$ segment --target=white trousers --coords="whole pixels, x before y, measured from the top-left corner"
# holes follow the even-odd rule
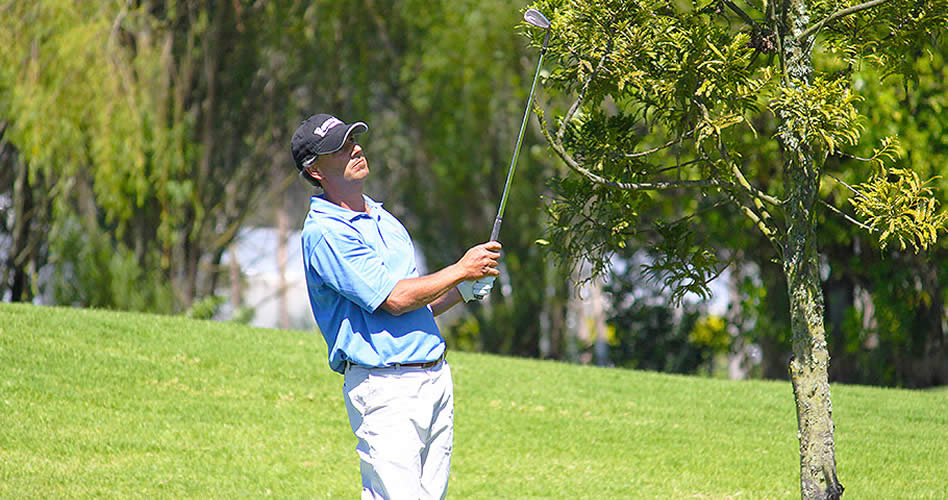
[[[446,498],[453,440],[453,386],[450,368],[446,361],[427,369],[416,367],[364,368],[350,364],[345,373],[344,395],[351,428],[358,440],[356,450],[361,462],[362,499],[416,500]]]

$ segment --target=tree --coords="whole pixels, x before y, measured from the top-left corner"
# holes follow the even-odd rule
[[[285,16],[286,3],[139,1],[117,2],[83,2],[52,0],[41,2],[4,2],[0,38],[5,48],[0,58],[0,115],[5,131],[3,139],[17,151],[26,193],[49,193],[48,228],[30,207],[44,207],[45,198],[18,198],[10,219],[31,234],[16,241],[43,241],[48,260],[57,267],[52,284],[58,303],[169,312],[185,309],[197,299],[214,291],[221,256],[267,184],[258,181],[277,158],[267,140],[274,130],[283,152],[286,135],[275,125],[283,117],[273,92],[271,66],[261,63],[268,49],[276,45],[273,27]]]
[[[634,244],[650,244],[658,257],[649,268],[681,297],[686,291],[708,294],[707,282],[719,272],[724,262],[702,242],[701,218],[711,211],[733,208],[766,238],[781,266],[788,292],[793,355],[789,365],[800,431],[800,476],[802,498],[839,498],[844,490],[837,478],[820,271],[816,242],[817,209],[823,205],[873,234],[881,244],[922,251],[934,243],[945,223],[929,184],[899,160],[896,139],[883,140],[867,160],[862,182],[846,185],[851,209],[824,204],[819,195],[828,160],[859,144],[861,118],[854,104],[859,100],[850,78],[852,70],[866,64],[879,66],[885,74],[913,78],[913,61],[944,32],[948,7],[944,1],[875,0],[857,5],[834,1],[740,2],[717,0],[678,4],[654,0],[587,2],[549,0],[534,5],[550,15],[555,35],[548,50],[556,66],[547,82],[552,89],[573,97],[573,104],[543,128],[548,144],[572,172],[551,181],[557,197],[551,204],[551,248],[569,262],[592,257],[598,271],[606,269],[610,254]],[[760,165],[748,160],[740,147],[745,130],[755,134],[754,118],[767,110],[778,124],[774,138],[782,154],[781,165]],[[674,213],[655,213],[653,199],[667,193],[678,196]],[[778,179],[767,192],[750,182],[764,168]],[[814,65],[814,50],[828,54],[825,64]],[[637,230],[650,221],[655,231]],[[695,190],[697,197],[681,196]]]
[[[35,177],[31,180],[27,167],[22,161],[18,150],[6,138],[8,122],[1,122],[0,127],[0,258],[2,263],[0,277],[0,297],[17,302],[29,302],[37,295],[39,270],[46,264],[44,243],[40,237],[48,228],[49,197],[42,177]]]

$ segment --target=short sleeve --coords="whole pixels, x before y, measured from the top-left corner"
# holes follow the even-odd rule
[[[373,313],[384,301],[394,288],[398,281],[387,270],[381,257],[365,243],[356,231],[347,227],[348,231],[325,232],[313,247],[309,265],[322,280],[324,284],[365,310]]]

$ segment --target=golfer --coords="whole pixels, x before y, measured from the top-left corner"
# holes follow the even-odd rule
[[[469,249],[459,261],[432,274],[419,277],[412,240],[403,225],[379,203],[362,193],[370,168],[356,135],[369,130],[364,122],[349,124],[324,113],[307,118],[296,130],[291,141],[291,153],[302,177],[324,192],[312,197],[302,232],[302,249],[306,281],[313,314],[328,346],[329,367],[344,375],[344,398],[352,431],[358,439],[356,449],[361,461],[362,499],[416,499],[444,498],[447,490],[453,437],[453,386],[449,364],[445,359],[446,344],[433,318],[461,301],[484,298],[494,279],[474,285],[478,279],[498,276],[499,242],[488,242]]]

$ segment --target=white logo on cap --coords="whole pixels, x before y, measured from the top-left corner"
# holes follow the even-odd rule
[[[327,119],[323,124],[314,130],[314,135],[317,135],[321,137],[325,137],[329,130],[337,125],[343,124],[343,122],[335,117],[330,117],[332,118]]]

